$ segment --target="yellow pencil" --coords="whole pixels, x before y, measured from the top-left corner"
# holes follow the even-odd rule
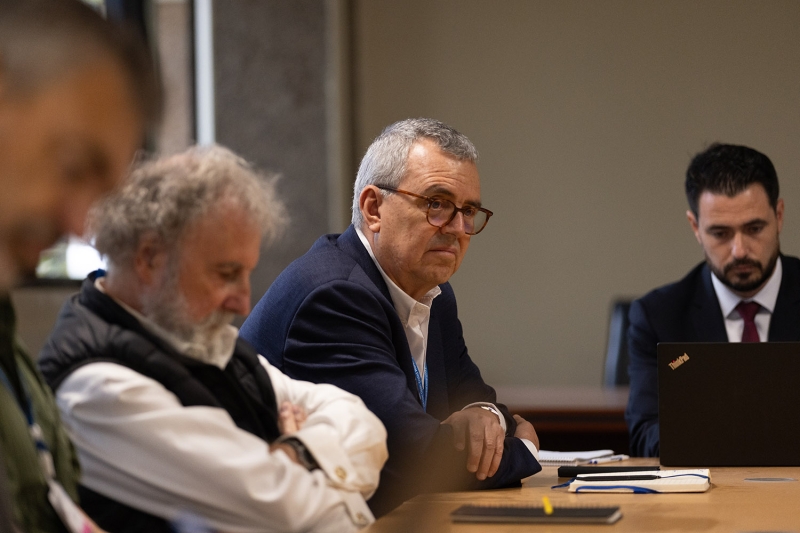
[[[545,514],[550,516],[553,512],[553,508],[549,499],[547,496],[543,496],[542,499]]]

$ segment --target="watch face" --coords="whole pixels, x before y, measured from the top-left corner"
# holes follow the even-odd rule
[[[316,461],[303,443],[303,442],[295,438],[289,438],[284,441],[284,443],[292,447],[296,453],[299,461],[308,471],[320,468]]]

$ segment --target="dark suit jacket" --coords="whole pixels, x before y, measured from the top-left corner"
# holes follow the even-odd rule
[[[469,403],[481,401],[496,403],[495,391],[482,380],[479,369],[470,359],[464,342],[453,291],[448,283],[441,285],[442,293],[432,304],[426,360],[429,374],[427,413],[422,409],[412,366],[412,358],[402,324],[395,310],[386,283],[351,225],[343,234],[322,236],[306,254],[291,264],[276,280],[242,326],[240,335],[250,342],[274,365],[293,378],[334,384],[361,397],[367,406],[382,420],[388,432],[389,458],[381,474],[380,487],[368,503],[376,515],[384,514],[407,499],[421,492],[509,486],[542,469],[518,438],[507,437],[501,465],[495,476],[479,483],[466,469],[466,455],[455,451],[451,427],[440,422]],[[517,426],[506,409],[501,406],[511,436]]]
[[[728,342],[723,315],[711,279],[710,269],[702,262],[680,281],[654,290],[632,304],[629,314],[630,324],[628,332],[629,354],[630,395],[626,415],[631,441],[631,453],[638,456],[659,456],[658,399],[656,357],[658,342]],[[800,341],[800,259],[781,255],[783,273],[779,293],[771,320],[768,335],[768,341]]]

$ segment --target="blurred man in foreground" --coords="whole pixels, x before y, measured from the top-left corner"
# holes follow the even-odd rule
[[[334,387],[292,380],[275,368],[243,341],[230,323],[234,315],[246,315],[250,308],[250,274],[257,263],[263,236],[272,236],[284,223],[283,207],[274,197],[272,186],[226,148],[197,149],[140,166],[122,190],[100,205],[90,222],[98,250],[109,260],[107,275],[93,274],[85,281],[80,294],[67,303],[40,358],[40,368],[56,394],[58,406],[84,467],[81,496],[85,510],[104,528],[113,532],[170,532],[169,521],[187,510],[202,516],[214,530],[243,532],[286,531],[353,531],[370,523],[373,519],[364,499],[373,493],[387,455],[384,428],[358,397]]]
[[[121,28],[113,28],[88,7],[74,0],[0,0],[0,372],[0,441],[16,523],[25,532],[54,532],[77,528],[53,509],[69,507],[77,496],[75,488],[79,472],[72,447],[62,429],[53,397],[15,336],[15,316],[6,293],[20,274],[34,270],[41,251],[66,232],[82,233],[85,215],[92,201],[121,181],[137,148],[141,145],[145,128],[157,116],[161,98],[150,58],[142,43]],[[51,456],[53,468],[42,467],[34,441]]]
[[[114,186],[124,175],[135,151],[141,146],[146,125],[157,116],[159,105],[158,87],[148,54],[132,32],[110,26],[89,8],[71,0],[1,0],[0,5],[0,185],[4,193],[0,196],[0,288],[8,288],[17,273],[35,268],[40,252],[66,231],[81,235],[86,212],[93,201]]]

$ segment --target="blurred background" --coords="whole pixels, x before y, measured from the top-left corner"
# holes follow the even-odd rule
[[[111,16],[135,19],[147,35],[161,66],[167,94],[165,119],[150,148],[169,154],[196,142],[225,144],[262,168],[281,173],[280,190],[289,207],[293,224],[283,240],[264,254],[253,278],[253,304],[287,264],[306,251],[320,234],[346,229],[355,168],[369,143],[387,124],[406,117],[430,116],[451,124],[472,139],[480,153],[483,204],[496,213],[485,230],[474,238],[460,271],[452,278],[470,354],[493,385],[600,385],[613,300],[640,296],[654,287],[679,279],[703,257],[686,221],[682,179],[691,156],[716,141],[748,145],[767,154],[776,166],[786,207],[782,251],[800,255],[800,194],[798,146],[800,139],[800,1],[672,0],[402,0],[111,0],[91,2]],[[64,277],[82,277],[98,260],[82,252],[69,262],[66,242],[43,259],[39,279],[14,292],[21,334],[36,354],[65,297],[78,287]]]

